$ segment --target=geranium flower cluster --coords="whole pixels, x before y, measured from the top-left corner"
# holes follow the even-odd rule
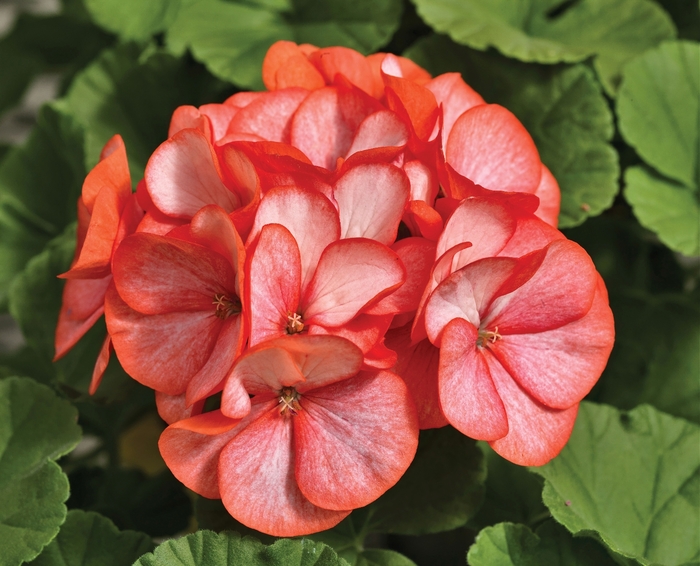
[[[613,344],[613,322],[604,285],[587,254],[556,229],[560,192],[523,125],[504,107],[487,103],[455,73],[433,77],[407,59],[383,53],[365,57],[352,50],[278,42],[268,51],[262,71],[267,91],[238,93],[222,103],[176,109],[167,140],[151,155],[143,179],[132,194],[124,144],[118,135],[105,146],[101,160],[86,178],[78,208],[78,241],[56,334],[56,357],[68,351],[104,312],[108,333],[94,371],[91,392],[96,389],[113,350],[131,377],[155,390],[158,410],[168,425],[159,443],[166,464],[185,485],[205,497],[220,498],[233,517],[252,528],[278,536],[300,535],[331,528],[355,509],[371,503],[399,480],[415,456],[419,429],[451,425],[472,438],[487,440],[500,455],[521,465],[541,465],[559,453],[571,433],[579,402],[599,378]],[[220,393],[219,408],[205,411],[205,403]]]

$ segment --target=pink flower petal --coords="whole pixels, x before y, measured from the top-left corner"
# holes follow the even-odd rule
[[[397,114],[388,110],[381,110],[367,116],[362,122],[354,136],[351,146],[347,153],[346,158],[361,151],[383,147],[402,147],[407,144],[410,134],[407,127]]]
[[[302,493],[314,503],[327,509],[343,510],[361,507],[371,503],[399,480],[414,457],[417,446],[418,428],[416,411],[403,381],[393,373],[383,372],[364,372],[351,379],[305,393],[300,399],[301,409],[293,419],[296,456],[296,478]]]
[[[486,350],[484,356],[487,362],[491,376],[505,408],[508,419],[508,432],[504,437],[490,442],[491,447],[503,457],[514,463],[525,466],[539,466],[545,464],[559,453],[569,438],[577,415],[578,403],[565,410],[551,409],[541,404],[531,397],[519,386],[494,357]]]
[[[160,452],[168,467],[183,484],[202,496],[213,499],[221,497],[219,490],[219,476],[218,467],[221,451],[238,432],[235,427],[241,421],[224,417],[220,411],[213,411],[171,424],[161,435],[158,445]]]
[[[252,411],[241,424],[241,431],[224,447],[219,460],[219,483],[223,504],[232,516],[246,526],[274,536],[285,537],[304,535],[328,529],[334,526],[348,515],[350,511],[333,511],[315,506],[300,491],[295,478],[295,460],[293,438],[292,419],[281,415],[276,400],[254,404]]]
[[[539,185],[541,174],[541,164],[537,150],[531,136],[517,118],[510,112],[499,105],[489,104],[474,107],[464,113],[457,119],[445,144],[445,154],[447,162],[459,173],[475,183],[492,190],[533,193]]]
[[[443,111],[443,140],[447,140],[454,124],[459,117],[466,111],[475,106],[485,104],[485,102],[479,94],[466,84],[459,73],[446,73],[436,77],[424,86],[434,94],[438,105],[442,105]]]
[[[216,154],[206,137],[198,130],[187,129],[181,131],[158,147],[149,160],[145,173],[147,188],[153,202],[160,211],[169,216],[184,218],[191,218],[206,204],[217,204],[229,213],[241,206],[239,197],[224,185],[220,176]]]
[[[375,240],[386,245],[391,245],[396,239],[399,224],[409,197],[409,181],[403,171],[389,164],[375,163],[376,164],[361,165],[348,170],[336,183],[333,193],[338,205],[341,228],[341,238],[367,238]]]
[[[579,402],[591,389],[604,369],[612,349],[614,338],[614,323],[602,281],[598,279],[598,287],[590,311],[580,319],[555,329],[532,334],[519,334],[507,335],[493,344],[491,349],[494,355],[523,388],[540,402],[552,408],[565,409]]]
[[[492,378],[482,350],[477,345],[478,332],[476,327],[464,320],[458,318],[450,322],[445,328],[440,349],[439,372],[439,392],[442,410],[448,421],[456,428],[469,437],[482,440],[494,440],[505,436],[509,430],[509,419],[506,415],[506,410]]]
[[[156,407],[159,415],[167,424],[172,424],[178,421],[184,420],[201,413],[204,406],[204,400],[187,407],[184,393],[179,395],[169,395],[159,391],[155,391],[155,395]]]
[[[318,324],[329,327],[340,326],[350,321],[359,312],[401,285],[406,277],[406,272],[399,257],[387,247],[372,240],[362,239],[346,239],[335,242],[327,247],[320,258],[314,277],[302,299],[302,312],[305,323]]]
[[[265,140],[278,142],[289,143],[292,120],[294,114],[310,93],[306,89],[294,87],[267,93],[237,112],[228,126],[227,134],[253,134]]]
[[[558,226],[558,218],[560,210],[561,194],[557,181],[546,166],[542,164],[542,174],[540,182],[534,194],[540,199],[540,204],[535,214],[540,218],[555,228]]]

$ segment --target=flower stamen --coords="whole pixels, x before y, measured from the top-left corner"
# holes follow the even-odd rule
[[[302,332],[305,326],[303,322],[300,314],[296,313],[292,313],[288,312],[287,317],[286,332],[290,335]]]
[[[291,414],[292,416],[296,416],[301,407],[298,401],[300,394],[292,387],[284,387],[279,393],[280,397],[278,403],[282,405],[280,408],[280,414],[283,415]]]
[[[498,332],[498,327],[495,327],[495,330],[491,331],[485,330],[480,330],[478,334],[477,343],[478,348],[488,347],[490,344],[494,344],[497,340],[502,339],[502,335]]]
[[[233,314],[239,314],[241,311],[241,302],[234,296],[233,300],[222,294],[215,294],[212,304],[215,305],[215,314],[219,319],[224,320]]]

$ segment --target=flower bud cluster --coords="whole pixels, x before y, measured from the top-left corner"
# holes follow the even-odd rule
[[[262,70],[267,92],[239,92],[221,104],[177,108],[167,138],[150,157],[143,179],[132,194],[124,144],[118,135],[108,143],[97,166],[87,176],[78,205],[78,238],[75,258],[67,278],[56,338],[56,356],[64,355],[104,312],[108,333],[95,367],[91,391],[97,388],[112,351],[132,378],[155,390],[159,413],[169,425],[158,444],[167,465],[184,484],[205,497],[221,499],[232,516],[249,527],[278,536],[295,536],[331,528],[355,509],[373,502],[400,479],[415,455],[419,429],[451,425],[472,438],[486,440],[502,456],[521,465],[541,465],[559,453],[571,433],[578,405],[600,376],[612,348],[613,322],[603,283],[587,254],[556,229],[560,197],[557,182],[541,162],[533,140],[516,117],[500,105],[488,104],[455,73],[433,77],[409,60],[384,53],[365,57],[352,50],[279,42],[269,49]]]

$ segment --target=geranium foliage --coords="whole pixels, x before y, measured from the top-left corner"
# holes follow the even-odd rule
[[[23,144],[0,144],[0,306],[23,339],[16,349],[0,343],[0,562],[4,565],[214,566],[220,564],[303,566],[519,565],[693,564],[700,559],[698,302],[700,235],[698,126],[700,12],[696,3],[648,0],[535,0],[524,2],[393,0],[64,0],[53,14],[20,14],[0,39],[0,111],[10,120],[33,78],[46,71],[61,78],[57,99],[42,106]]]

